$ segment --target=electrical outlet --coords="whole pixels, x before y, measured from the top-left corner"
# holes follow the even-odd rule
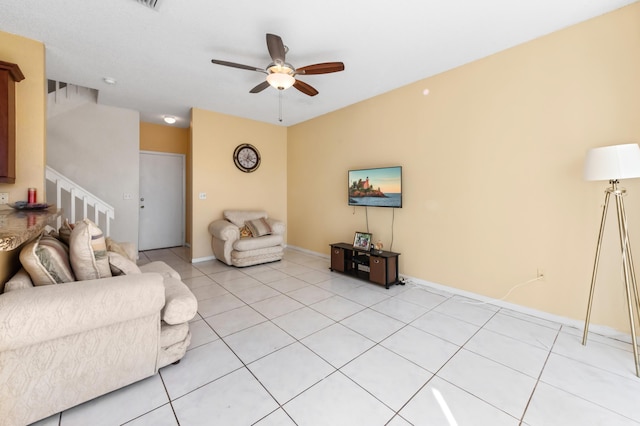
[[[123,199],[126,200],[132,200],[133,198],[133,194],[129,193],[123,193]]]
[[[207,194],[205,192],[201,192],[200,194],[199,192],[199,199],[201,200],[205,200],[207,198]]]
[[[0,194],[0,205],[3,204],[8,204],[9,202],[9,193],[3,192],[1,193]]]
[[[537,278],[543,280],[545,276],[544,273],[543,269],[539,268],[537,268]]]

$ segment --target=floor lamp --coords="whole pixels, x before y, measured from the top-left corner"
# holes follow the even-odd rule
[[[615,197],[620,244],[622,255],[622,262],[633,348],[636,375],[640,378],[640,367],[635,328],[636,320],[640,323],[640,306],[631,250],[623,198],[626,193],[625,189],[618,187],[619,179],[640,178],[640,146],[636,143],[595,148],[588,151],[584,167],[584,179],[592,181],[601,180],[608,180],[611,186],[605,190],[605,199],[599,233],[586,315],[582,344],[586,345],[587,338],[599,260],[609,201],[611,196]]]

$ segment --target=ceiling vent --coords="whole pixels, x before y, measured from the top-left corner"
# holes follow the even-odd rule
[[[162,2],[162,0],[137,0],[137,2],[144,5],[153,10],[158,10]]]

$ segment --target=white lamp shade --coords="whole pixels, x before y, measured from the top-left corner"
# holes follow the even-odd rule
[[[583,175],[584,179],[589,181],[604,180],[614,180],[634,178],[640,177],[640,146],[637,144],[624,144],[590,149],[587,154],[584,166]]]

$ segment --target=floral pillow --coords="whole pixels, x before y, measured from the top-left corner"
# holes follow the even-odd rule
[[[253,235],[251,231],[247,225],[243,226],[239,229],[240,233],[240,238],[249,238],[253,237]]]

